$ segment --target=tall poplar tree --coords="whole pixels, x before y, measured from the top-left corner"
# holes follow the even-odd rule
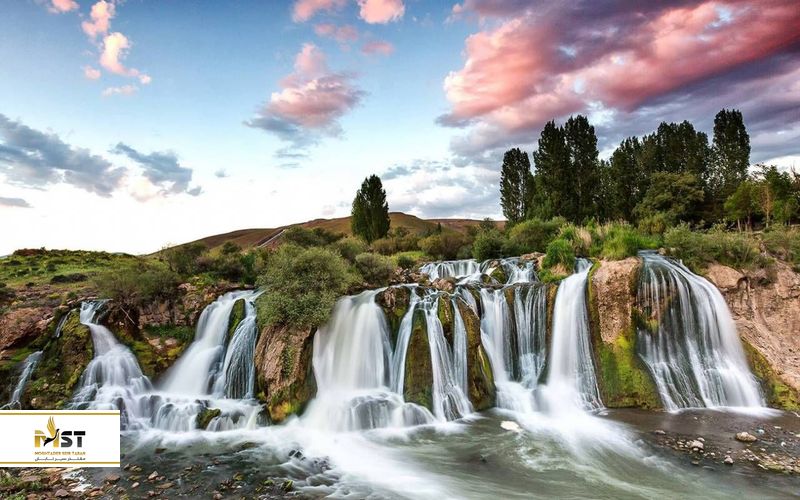
[[[533,193],[533,179],[530,167],[530,161],[527,153],[522,151],[518,148],[513,148],[505,153],[501,170],[501,179],[500,183],[501,203],[503,213],[507,220],[512,225],[525,219],[529,211]]]
[[[369,243],[387,235],[390,225],[388,204],[386,200],[386,194],[379,177],[374,174],[364,180],[353,201],[351,216],[351,226],[354,234],[361,237]]]
[[[740,183],[747,179],[750,162],[750,139],[744,123],[742,113],[738,110],[733,109],[729,110],[723,109],[715,116],[714,123],[711,170],[709,177],[709,188],[714,200],[715,209],[719,211],[727,198],[735,192]]]
[[[569,169],[573,183],[571,192],[564,193],[570,201],[570,213],[562,214],[575,222],[579,222],[597,215],[597,197],[601,179],[596,136],[594,127],[590,125],[586,116],[579,115],[569,118],[564,126],[564,133],[569,154]]]

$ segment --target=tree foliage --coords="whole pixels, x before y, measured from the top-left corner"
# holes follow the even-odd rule
[[[361,237],[369,243],[387,235],[390,225],[389,211],[386,199],[386,194],[379,177],[374,174],[364,180],[354,199],[352,206],[351,219],[352,230],[354,234]]]
[[[500,191],[503,214],[511,225],[524,219],[529,210],[532,199],[533,183],[533,178],[528,154],[517,148],[513,148],[505,153],[501,170]]]

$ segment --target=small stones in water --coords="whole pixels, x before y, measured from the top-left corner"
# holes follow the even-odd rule
[[[704,445],[703,441],[695,440],[690,443],[689,448],[690,448],[694,451],[704,451]]]
[[[156,471],[154,471],[148,476],[148,480],[152,481],[156,480],[159,476],[158,472]]]
[[[512,421],[502,421],[500,425],[502,429],[519,433],[522,430],[520,426],[516,422]]]
[[[658,435],[666,435],[666,433],[665,431],[660,429],[657,429],[653,431],[653,434]]]
[[[734,462],[733,458],[729,455],[727,455],[724,460],[724,463],[727,465],[732,465]]]
[[[174,483],[169,482],[165,482],[167,483],[160,484],[156,486],[156,488],[164,490],[167,489],[172,488],[173,484]]]
[[[120,476],[117,474],[111,474],[107,476],[106,475],[105,481],[109,483],[113,484],[117,483],[120,479]]]
[[[749,443],[757,441],[757,438],[751,434],[747,432],[738,432],[735,437],[737,441]]]
[[[131,489],[135,489],[139,487],[140,485],[140,483],[139,482],[135,482],[130,485]]]

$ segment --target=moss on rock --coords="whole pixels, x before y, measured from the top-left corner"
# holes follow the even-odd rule
[[[383,310],[390,328],[392,344],[394,344],[399,330],[400,324],[408,309],[410,303],[411,291],[408,287],[400,286],[393,286],[386,289],[378,294],[376,298],[376,302]]]
[[[467,358],[468,396],[475,410],[481,411],[494,407],[496,400],[496,394],[491,365],[481,343],[480,320],[475,312],[466,304],[461,299],[456,302],[464,324],[467,338]]]
[[[780,377],[774,370],[766,358],[746,340],[742,338],[742,342],[747,359],[753,373],[759,380],[767,403],[771,407],[787,410],[800,410],[800,395],[798,391],[783,382]]]
[[[197,414],[196,419],[196,425],[198,429],[206,430],[210,422],[215,418],[221,416],[221,410],[218,408],[205,408]]]
[[[432,363],[430,353],[430,348],[425,315],[421,309],[417,309],[414,313],[412,325],[412,331],[406,353],[404,386],[403,396],[405,400],[425,407],[429,409],[433,407],[432,391],[433,387],[433,380]]]
[[[61,409],[70,399],[83,372],[93,356],[93,344],[90,330],[80,322],[78,310],[72,310],[62,326],[61,335],[57,338],[50,338],[45,347],[39,364],[33,374],[23,397],[23,405],[32,409]]]
[[[241,322],[246,316],[245,303],[244,299],[239,299],[235,301],[235,302],[230,315],[228,325],[227,331],[227,335],[228,339],[230,339]]]
[[[602,264],[597,261],[590,271],[587,292],[587,303],[589,311],[590,329],[594,353],[598,384],[602,400],[607,407],[614,408],[624,407],[653,408],[660,408],[661,404],[655,384],[650,373],[636,353],[636,309],[633,305],[635,300],[638,266],[634,266],[628,271],[635,276],[620,284],[623,289],[605,294],[604,301],[624,301],[629,303],[621,307],[613,307],[605,304],[602,314],[612,314],[616,311],[631,311],[621,314],[617,321],[601,321],[601,312],[599,308],[598,287],[594,276]],[[619,332],[602,332],[602,325],[620,324]]]

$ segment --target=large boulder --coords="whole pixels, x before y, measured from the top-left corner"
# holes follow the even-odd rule
[[[425,315],[421,308],[414,311],[412,331],[406,352],[404,385],[403,386],[403,396],[406,402],[414,403],[429,409],[433,409],[433,376],[431,355]]]
[[[262,397],[267,404],[267,411],[272,422],[281,422],[291,415],[299,414],[310,400],[315,396],[316,388],[312,362],[314,328],[297,328],[289,326],[266,326],[262,331],[256,346],[255,357],[256,374]]]
[[[636,343],[637,333],[634,318],[637,314],[636,305],[640,260],[631,257],[620,261],[603,261],[592,270],[588,290],[589,299],[588,304],[597,371],[598,384],[603,401],[607,407],[631,407],[656,408],[661,406],[656,387],[646,367],[636,353]]]
[[[769,404],[776,407],[788,409],[800,409],[800,337],[797,333],[800,328],[800,276],[785,262],[776,261],[770,273],[770,279],[766,279],[758,272],[744,274],[726,266],[711,264],[706,271],[705,276],[720,289],[730,309],[747,356],[755,375],[761,379],[763,388]]]
[[[495,406],[496,396],[493,374],[487,353],[484,351],[481,341],[480,320],[476,313],[461,299],[456,302],[464,324],[467,336],[467,360],[468,396],[475,410],[480,411],[488,409]]]
[[[0,316],[0,351],[26,345],[44,335],[53,316],[52,309],[44,307],[23,307],[21,308],[13,309]]]

